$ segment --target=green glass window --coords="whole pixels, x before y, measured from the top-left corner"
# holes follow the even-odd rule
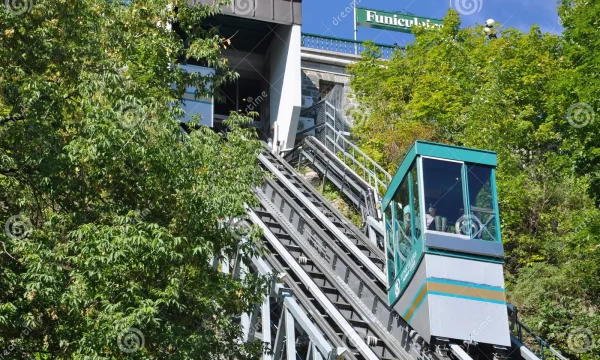
[[[412,234],[412,223],[409,199],[409,186],[408,177],[405,177],[397,190],[393,200],[395,216],[394,217],[394,230],[396,242],[395,244],[395,248],[397,252],[396,261],[396,273],[399,273],[401,267],[404,260],[407,256],[412,246],[411,236]]]
[[[412,201],[411,215],[414,220],[414,226],[412,235],[414,240],[413,242],[419,239],[422,233],[422,219],[420,211],[420,200],[419,193],[418,176],[417,167],[414,163],[410,171],[412,187],[411,187],[413,203]]]
[[[385,218],[386,240],[386,257],[387,265],[388,281],[390,285],[393,282],[395,278],[394,259],[395,253],[393,225],[392,209],[394,205],[392,201],[385,211]]]

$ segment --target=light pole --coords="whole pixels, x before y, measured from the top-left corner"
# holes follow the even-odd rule
[[[492,19],[488,19],[485,26],[484,31],[490,40],[491,39],[496,39],[497,37],[497,35],[494,29],[493,28],[495,24],[495,21]]]

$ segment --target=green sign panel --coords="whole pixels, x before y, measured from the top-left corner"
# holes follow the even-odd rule
[[[356,20],[357,25],[374,28],[402,32],[411,33],[412,26],[420,26],[429,29],[442,28],[442,20],[415,16],[401,13],[383,11],[356,7]]]

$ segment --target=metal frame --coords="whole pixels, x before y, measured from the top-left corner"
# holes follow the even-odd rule
[[[394,197],[404,178],[408,179],[409,185],[409,192],[412,188],[411,176],[410,171],[414,163],[418,166],[418,170],[421,194],[420,199],[421,204],[420,209],[420,219],[422,227],[422,236],[427,233],[442,234],[448,236],[452,236],[456,235],[467,240],[476,240],[469,227],[469,234],[455,234],[433,230],[429,230],[425,225],[424,221],[426,214],[425,210],[427,206],[425,202],[425,198],[423,170],[423,159],[428,159],[453,163],[461,164],[461,172],[463,207],[467,215],[472,216],[472,210],[469,197],[470,189],[467,164],[471,164],[483,166],[490,166],[492,171],[490,177],[490,186],[495,186],[495,168],[486,164],[472,163],[468,163],[462,160],[450,159],[421,155],[415,152],[414,159],[411,163],[403,162],[402,174],[399,170],[394,179],[394,184],[388,188],[394,190],[393,194],[391,190],[385,195],[385,199],[389,199],[386,206],[382,207],[384,211],[388,207],[395,202]],[[487,240],[483,240],[497,243],[501,243],[498,208],[497,188],[492,188],[492,203],[494,214],[494,218],[495,232],[493,241]],[[413,197],[411,193],[410,202],[413,207]],[[483,231],[483,226],[479,231]],[[396,181],[397,177],[401,180]]]
[[[515,347],[519,350],[523,358],[527,360],[546,360],[546,350],[550,352],[552,355],[561,360],[568,360],[551,346],[542,339],[530,329],[518,320],[518,310],[513,306],[507,303],[507,313],[509,317],[510,329],[512,333],[511,336],[511,341]],[[530,336],[539,344],[539,351],[535,352],[523,345],[524,339],[524,331],[526,336]]]
[[[362,178],[368,184],[375,189],[377,194],[380,186],[386,190],[393,177],[384,169],[343,135],[341,131],[336,130],[336,119],[335,114],[337,110],[329,102],[325,101],[326,115],[328,121],[326,124],[325,145],[332,153],[336,154],[340,153],[341,157],[346,165],[349,161],[352,165],[351,169],[358,175],[357,169],[361,170],[363,174]],[[363,159],[362,163],[357,160],[357,154]],[[328,134],[327,129],[333,133],[333,137]],[[329,108],[333,109],[332,113],[329,113]],[[330,119],[333,123],[331,125]]]
[[[307,323],[302,323],[302,319],[290,309],[282,306],[279,315],[269,318],[269,324],[279,323],[274,333],[270,334],[274,358],[266,354],[263,360],[290,360],[296,358],[294,353],[297,349],[295,340],[299,338],[299,329],[307,334],[310,339],[305,355],[311,360],[327,358],[333,360],[344,350],[325,340],[323,333],[335,342],[340,340],[338,334],[343,333],[354,342],[360,341],[362,355],[369,354],[372,340],[362,338],[354,329],[355,325],[350,318],[340,313],[340,305],[332,303],[330,291],[336,290],[334,298],[347,297],[353,312],[361,314],[361,321],[365,321],[379,339],[374,341],[384,342],[394,347],[397,340],[408,353],[401,353],[416,359],[447,359],[436,354],[423,352],[427,347],[415,340],[419,337],[414,330],[412,340],[408,342],[409,332],[405,330],[399,333],[388,333],[390,324],[387,330],[380,329],[379,320],[366,313],[365,309],[374,315],[382,309],[377,308],[369,309],[364,308],[369,299],[361,295],[371,287],[378,292],[376,284],[380,279],[374,281],[363,276],[363,282],[356,291],[350,283],[346,269],[346,279],[334,280],[341,275],[335,274],[341,266],[357,274],[365,273],[362,267],[371,263],[371,259],[350,251],[356,259],[350,267],[350,259],[344,250],[355,246],[351,241],[346,242],[339,238],[340,228],[328,219],[331,215],[323,214],[324,209],[315,205],[315,201],[295,173],[289,173],[290,166],[277,156],[269,153],[262,156],[261,161],[267,170],[275,175],[275,179],[267,179],[266,186],[282,186],[278,191],[261,194],[265,189],[258,190],[257,194],[263,206],[260,211],[261,216],[267,219],[265,223],[254,213],[253,222],[262,226],[266,238],[274,255],[267,255],[268,261],[272,263],[276,257],[285,261],[286,267],[285,273],[295,273],[294,277],[288,285],[303,284],[295,291],[303,291],[309,290],[307,294],[297,294],[302,298],[318,302],[329,318],[335,318],[335,322],[341,325],[335,334],[322,320],[323,310],[317,311],[308,304],[298,305],[314,316],[312,320],[306,319]],[[269,307],[274,298],[281,302],[293,301],[293,291],[277,283],[268,300],[257,308],[264,313]],[[311,269],[310,276],[296,258],[297,254],[304,254]],[[465,359],[470,359],[460,347],[454,346],[451,351],[455,356]],[[316,274],[330,279],[330,283],[318,286],[313,279]],[[338,258],[331,269],[327,268],[332,264],[326,264],[327,259],[332,254]],[[312,230],[308,233],[295,230],[295,226],[308,226]],[[259,319],[254,313],[247,316],[250,326]],[[319,339],[323,340],[330,347],[324,349]],[[417,166],[417,176],[422,179],[422,171]],[[529,350],[521,348],[523,359]],[[333,238],[323,237],[326,231]],[[384,254],[383,260],[386,265],[388,260]],[[265,334],[259,334],[264,339],[269,339]],[[424,193],[421,189],[419,197],[424,197]],[[319,326],[310,328],[311,322]],[[425,213],[425,208],[421,206],[420,212]],[[267,320],[262,316],[263,327]],[[272,265],[279,270],[282,265]],[[270,229],[276,229],[277,237]],[[284,240],[279,239],[280,233]]]
[[[260,155],[259,160],[288,187],[301,202],[310,209],[314,216],[318,217],[327,227],[346,247],[349,250],[362,261],[365,266],[377,277],[384,282],[386,278],[383,272],[342,233],[340,229],[339,229],[301,193],[298,189],[285,178],[278,169],[265,158],[264,155]]]
[[[377,207],[377,202],[379,197],[374,188],[361,178],[340,159],[337,155],[332,152],[316,138],[311,136],[306,138],[298,148],[298,157],[297,163],[300,167],[303,161],[310,163],[311,167],[323,175],[324,182],[329,181],[342,193],[347,196],[354,205],[359,208],[366,231],[373,244],[378,244],[383,237],[378,235],[380,233],[370,225],[369,218],[376,220],[381,219],[380,211]],[[290,159],[295,160],[295,154],[291,154]]]
[[[287,265],[294,269],[295,274],[300,277],[303,284],[309,289],[311,293],[326,310],[333,319],[344,331],[344,332],[353,343],[356,344],[360,352],[369,360],[376,360],[377,357],[361,337],[335,307],[328,298],[301,267],[296,260],[285,248],[254,212],[249,212],[254,223],[258,225],[262,228],[265,237],[269,242],[273,246],[277,249],[277,253],[283,258]],[[273,359],[278,360],[278,358]]]
[[[379,217],[377,212],[375,203],[377,202],[378,196],[372,187],[362,179],[340,159],[337,155],[333,153],[315,138],[311,136],[305,139],[298,155],[298,165],[302,165],[302,160],[308,161],[312,167],[323,174],[325,179],[331,182],[354,202],[356,206],[360,207],[364,217],[367,216]]]
[[[298,165],[300,166],[303,156],[312,163],[313,168],[324,174],[324,181],[331,180],[333,184],[345,194],[360,208],[366,233],[374,244],[382,243],[383,235],[380,227],[369,226],[369,216],[378,220],[382,219],[381,209],[377,207],[383,193],[386,189],[392,178],[390,174],[349,140],[345,137],[347,125],[342,112],[326,99],[303,111],[309,113],[316,111],[322,115],[316,115],[315,120],[321,119],[321,124],[315,124],[315,128],[320,128],[321,133],[317,136],[308,136],[301,145],[297,146],[295,150],[300,150],[298,156]]]
[[[307,207],[302,210],[304,204],[296,198],[291,188],[282,181],[280,173],[276,173],[275,179],[268,179],[265,185],[257,193],[261,206],[260,215],[264,217],[267,228],[281,235],[287,249],[296,257],[304,257],[308,259],[307,266],[311,269],[311,277],[319,278],[319,285],[329,298],[334,298],[344,312],[344,317],[363,333],[374,336],[378,339],[375,347],[386,356],[393,355],[405,359],[414,343],[398,344],[397,339],[408,330],[405,322],[396,316],[387,305],[385,282],[380,280],[364,267],[372,260],[361,261],[355,256],[348,254],[349,250],[323,223],[321,219]],[[274,164],[269,169],[286,167],[276,155],[269,154],[269,158]],[[269,249],[280,257],[283,249],[278,248]],[[292,270],[295,265],[288,264]],[[311,289],[311,297],[315,297]]]
[[[296,345],[297,335],[296,328],[301,329],[309,338],[309,349],[306,360],[336,360],[346,349],[334,347],[327,341],[321,332],[313,323],[301,307],[296,303],[291,292],[281,284],[273,282],[269,296],[265,298],[262,306],[256,308],[254,312],[248,315],[252,320],[249,325],[247,335],[248,341],[259,337],[265,344],[269,343],[269,350],[263,354],[262,360],[296,360]],[[251,261],[260,275],[267,276],[274,273],[262,258],[255,258]],[[272,313],[270,305],[275,302],[279,302],[281,311],[277,313]],[[271,328],[274,324],[272,318],[279,319],[275,334],[271,334]],[[256,333],[260,314],[262,333]]]
[[[441,159],[448,161],[454,160],[460,162],[465,162],[490,166],[494,168],[497,167],[497,162],[496,153],[491,151],[454,146],[417,140],[406,155],[399,168],[391,180],[389,187],[394,189],[397,188],[409,169],[411,164],[418,155]],[[386,208],[394,195],[387,191],[382,200],[382,209]]]

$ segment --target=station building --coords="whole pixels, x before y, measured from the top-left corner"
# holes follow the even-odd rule
[[[222,14],[207,20],[206,26],[216,26],[222,36],[231,40],[231,46],[223,51],[222,56],[228,59],[230,67],[239,74],[239,79],[220,89],[225,101],[214,103],[212,125],[218,128],[231,111],[246,113],[252,111],[260,113],[254,123],[259,132],[261,139],[272,144],[274,152],[284,153],[294,147],[297,135],[314,125],[314,116],[306,115],[306,111],[325,98],[335,106],[339,118],[348,123],[353,122],[347,112],[354,106],[346,66],[357,60],[363,47],[361,42],[306,33],[302,33],[302,0],[233,0],[231,5],[222,7]],[[384,56],[389,56],[393,50],[393,46],[378,44]],[[213,4],[215,0],[193,0],[194,4]]]

